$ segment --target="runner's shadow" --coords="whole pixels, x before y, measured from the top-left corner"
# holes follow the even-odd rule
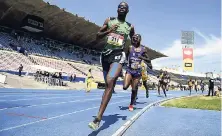
[[[120,119],[125,120],[127,119],[127,116],[119,116],[119,114],[113,114],[115,115],[103,116],[102,120],[105,121],[102,125],[98,130],[94,131],[87,136],[96,136],[99,132],[108,128],[115,123]],[[94,116],[93,116],[94,118],[96,117]]]
[[[120,110],[128,110],[129,108],[130,107],[119,106]],[[134,110],[138,110],[143,108],[140,108],[134,107]]]
[[[136,104],[146,104],[148,102],[136,102]]]

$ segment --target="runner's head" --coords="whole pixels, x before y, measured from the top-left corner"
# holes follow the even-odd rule
[[[126,16],[126,15],[129,11],[129,7],[127,3],[125,2],[121,2],[118,6],[118,11],[117,9],[118,15],[121,15],[124,16],[122,15]]]
[[[131,40],[133,45],[135,46],[139,46],[141,42],[142,38],[140,34],[135,34],[134,36],[133,34],[132,40]]]

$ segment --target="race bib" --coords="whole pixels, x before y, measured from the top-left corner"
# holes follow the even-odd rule
[[[131,66],[132,69],[136,69],[135,70],[140,68],[140,65],[137,63],[132,63]]]
[[[166,79],[162,80],[166,83],[169,81]]]
[[[124,37],[118,34],[110,33],[108,36],[108,38],[107,43],[111,45],[120,46],[122,46],[123,45]]]

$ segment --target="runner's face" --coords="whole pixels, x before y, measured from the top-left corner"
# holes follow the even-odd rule
[[[118,7],[118,12],[117,10],[118,14],[122,15],[126,15],[128,12],[128,5],[125,3],[120,3],[120,5]]]
[[[137,34],[132,37],[132,41],[133,45],[139,45],[139,44],[141,41],[141,36]]]

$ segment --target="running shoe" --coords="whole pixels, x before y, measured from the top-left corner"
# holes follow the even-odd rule
[[[94,130],[98,129],[99,127],[100,122],[96,117],[93,122],[91,122],[88,124],[89,128],[93,129]]]
[[[129,107],[129,111],[133,111],[134,110],[133,105],[130,105]]]

